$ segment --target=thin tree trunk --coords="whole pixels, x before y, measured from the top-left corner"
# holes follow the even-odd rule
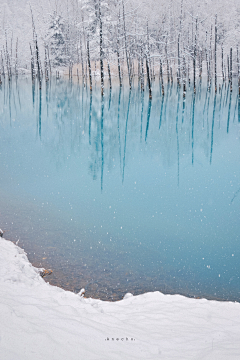
[[[149,91],[149,99],[152,99],[152,93],[151,86],[150,73],[149,68],[148,57],[146,54],[146,62],[147,76]]]
[[[122,0],[123,14],[123,21],[124,31],[125,47],[126,57],[128,73],[129,80],[129,84],[130,90],[132,86],[131,81],[131,73],[129,61],[127,45],[126,27],[125,20],[125,13],[124,4],[124,0]]]
[[[111,74],[110,68],[109,59],[107,59],[108,73],[109,79],[109,83],[110,89],[112,89]]]
[[[224,67],[223,54],[223,45],[222,47],[222,73],[223,83],[225,81],[224,74]]]
[[[16,46],[16,50],[15,65],[15,75],[18,76],[18,39],[17,37]]]
[[[104,77],[103,60],[103,39],[102,24],[101,7],[101,0],[99,0],[99,13],[100,31],[100,64],[101,82],[101,93],[103,97],[104,91]]]
[[[182,71],[183,75],[183,96],[185,99],[186,89],[186,65],[185,56],[183,56],[183,73]]]
[[[230,48],[230,90],[232,93],[232,81],[233,75],[232,60],[232,48]]]
[[[240,95],[240,69],[239,58],[238,45],[237,47],[237,60],[238,74],[238,81],[239,93],[239,97]]]
[[[31,60],[31,72],[32,82],[33,82],[35,78],[34,65],[34,59],[32,50],[31,45],[30,43]]]
[[[141,41],[141,90],[144,91],[144,72],[143,57],[143,45]]]
[[[181,77],[180,70],[180,33],[178,36],[178,67],[177,82],[180,87],[180,75]]]
[[[117,54],[118,68],[119,84],[121,88],[122,84],[121,71],[120,60],[120,55],[119,50],[120,46],[119,42],[120,22],[120,11],[119,13],[119,19],[117,29]]]
[[[194,93],[196,93],[196,33],[195,35],[195,40],[194,49],[193,64],[193,81]]]
[[[91,65],[90,56],[89,43],[89,39],[87,39],[87,47],[88,63],[89,75],[90,87],[90,91],[92,91],[92,78]]]
[[[217,93],[217,16],[216,14],[215,21],[215,43],[214,52],[215,68],[215,93]]]

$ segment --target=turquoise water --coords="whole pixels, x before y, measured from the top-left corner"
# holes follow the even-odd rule
[[[80,83],[53,79],[41,91],[25,77],[17,81],[3,83],[0,92],[0,180],[1,184],[0,227],[6,230],[6,237],[14,241],[19,239],[19,245],[27,251],[30,260],[36,265],[53,268],[53,275],[46,280],[77,292],[85,286],[87,296],[97,296],[103,299],[117,299],[127,292],[138,293],[157,290],[191,296],[240,301],[239,235],[240,231],[240,105],[236,83],[231,94],[228,84],[222,86],[215,96],[213,89],[208,92],[204,82],[198,85],[196,96],[189,87],[185,100],[176,85],[165,84],[165,94],[163,98],[158,81],[153,84],[153,99],[149,101],[147,92],[140,93],[137,82],[130,93],[127,84],[120,90],[117,85],[110,92],[106,85],[105,95],[101,100],[99,84],[95,84],[91,97],[89,90]]]

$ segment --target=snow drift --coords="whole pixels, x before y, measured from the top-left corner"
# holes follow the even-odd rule
[[[0,238],[0,359],[9,360],[25,360],[84,359],[161,359],[240,359],[240,303],[210,301],[203,299],[191,299],[176,295],[164,295],[160,292],[148,293],[137,296],[127,294],[123,300],[112,303],[89,298],[84,298],[78,295],[50,285],[43,280],[38,270],[30,264],[24,251],[10,241]]]

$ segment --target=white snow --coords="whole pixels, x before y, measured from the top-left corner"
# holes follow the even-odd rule
[[[148,293],[137,296],[126,295],[123,300],[112,303],[83,297],[79,294],[75,294],[50,285],[41,278],[39,271],[30,264],[24,251],[10,241],[0,238],[0,360],[7,360],[79,360],[83,359],[112,360],[119,359],[123,360],[144,359],[197,359],[226,360],[240,359],[240,303],[210,301],[203,299],[191,299],[178,295],[164,295],[160,292]]]

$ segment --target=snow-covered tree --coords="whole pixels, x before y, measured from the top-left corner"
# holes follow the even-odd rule
[[[67,44],[66,37],[65,24],[62,17],[55,12],[54,13],[51,17],[49,32],[47,37],[47,41],[49,44],[50,51],[52,60],[52,65],[55,66],[66,66],[68,62]]]

